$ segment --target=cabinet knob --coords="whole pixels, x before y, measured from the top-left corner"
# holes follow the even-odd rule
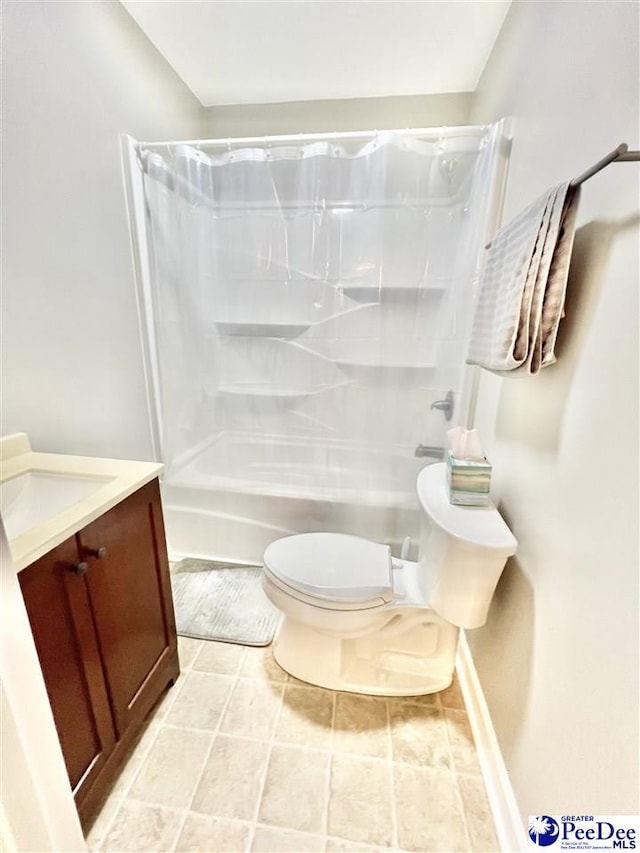
[[[72,567],[73,572],[78,575],[84,575],[87,571],[89,567],[87,562],[81,561]]]
[[[87,554],[97,559],[102,559],[106,557],[108,552],[106,547],[100,547],[96,549],[88,549],[90,548],[85,549]]]

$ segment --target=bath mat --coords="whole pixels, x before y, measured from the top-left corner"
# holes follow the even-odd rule
[[[261,584],[261,567],[248,566],[212,561],[186,559],[179,562],[172,568],[171,581],[178,634],[199,639],[214,640],[253,646],[266,646],[272,641],[279,619],[279,614],[264,594]]]

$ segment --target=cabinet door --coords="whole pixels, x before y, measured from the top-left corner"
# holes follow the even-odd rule
[[[132,721],[142,719],[169,681],[178,676],[177,644],[158,480],[146,485],[82,530],[79,535],[81,555],[88,563],[87,584],[118,736],[122,735]]]
[[[78,803],[99,774],[114,745],[114,731],[88,599],[85,577],[73,571],[78,561],[76,540],[71,538],[20,572],[18,576],[27,611],[71,785]]]

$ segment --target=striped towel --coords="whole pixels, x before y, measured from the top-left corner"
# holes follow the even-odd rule
[[[556,361],[554,350],[560,320],[563,315],[568,271],[574,237],[579,191],[565,183],[553,188],[535,201],[495,235],[487,251],[475,314],[467,363],[481,366],[500,374],[535,374]]]

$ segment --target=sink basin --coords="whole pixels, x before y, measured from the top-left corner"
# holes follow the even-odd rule
[[[31,529],[40,525],[97,491],[114,478],[109,477],[75,476],[30,471],[3,482],[0,488],[0,509],[8,539],[12,540]]]

